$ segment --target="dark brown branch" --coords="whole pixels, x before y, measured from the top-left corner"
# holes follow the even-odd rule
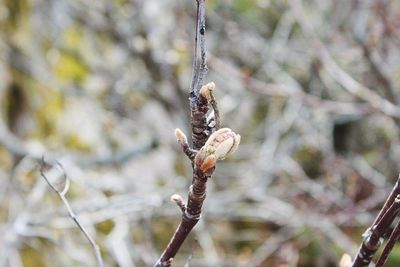
[[[400,174],[398,178],[398,179],[390,194],[385,203],[383,207],[376,218],[373,225],[380,221],[386,212],[392,205],[396,198],[400,193]]]
[[[179,225],[169,243],[154,267],[171,267],[173,259],[190,232],[200,219],[201,217],[203,203],[206,197],[206,185],[208,180],[214,171],[217,160],[223,160],[229,155],[235,152],[240,142],[240,136],[228,128],[223,128],[215,131],[215,126],[219,127],[219,113],[217,104],[211,92],[215,89],[215,84],[211,82],[203,86],[202,82],[207,72],[205,41],[205,0],[197,0],[198,5],[197,30],[196,36],[200,34],[201,63],[198,72],[195,93],[190,95],[191,121],[193,149],[189,147],[186,137],[182,131],[178,129],[175,130],[175,134],[184,152],[192,161],[193,176],[192,183],[189,189],[187,203],[185,206],[181,197],[175,194],[171,198],[180,208],[182,212],[182,217]],[[209,110],[212,105],[216,118],[216,125],[211,125],[207,119]],[[196,38],[195,47],[198,45]]]
[[[191,107],[191,116],[192,136],[193,149],[198,150],[204,145],[208,138],[209,134],[207,130],[208,125],[207,120],[207,114],[209,110],[209,106],[207,101],[201,97],[199,97],[198,100],[198,104]]]
[[[182,215],[181,222],[178,227],[167,247],[154,267],[167,267],[171,266],[173,259],[190,232],[200,219],[201,215],[202,207],[204,200],[206,196],[206,183],[210,176],[213,170],[207,173],[194,166],[194,173],[193,182],[189,190],[188,201],[185,209]]]
[[[399,212],[400,206],[400,177],[399,177],[393,189],[384,205],[375,220],[371,227],[368,229],[364,235],[364,240],[360,247],[355,260],[353,263],[352,267],[368,267],[375,253],[379,248],[382,243],[384,234],[386,233],[387,229],[391,224]]]
[[[385,264],[388,257],[394,246],[399,239],[400,235],[400,220],[391,234],[387,243],[381,255],[376,264],[376,267],[381,267]]]
[[[209,110],[209,106],[207,100],[199,96],[199,91],[203,80],[207,72],[207,62],[205,42],[205,0],[196,0],[197,2],[198,13],[197,20],[196,37],[200,35],[199,39],[196,38],[196,42],[195,47],[200,46],[201,61],[199,70],[198,71],[197,80],[194,88],[196,97],[196,101],[191,101],[191,114],[192,136],[193,149],[198,150],[204,145],[210,133],[207,130],[207,121],[206,116]],[[197,51],[195,49],[195,54]],[[197,54],[195,55],[197,59]]]
[[[398,195],[395,200],[387,210],[381,218],[370,230],[370,235],[366,237],[366,245],[370,248],[372,248],[379,247],[382,242],[383,237],[389,227],[399,212],[400,208],[400,195]]]
[[[191,122],[193,151],[182,138],[177,138],[186,155],[193,161],[195,154],[195,150],[198,150],[204,146],[209,136],[207,121],[206,116],[209,110],[209,104],[206,98],[199,97],[199,90],[202,84],[204,78],[207,72],[206,56],[205,41],[205,0],[197,0],[197,6],[195,44],[193,60],[192,79],[190,87],[190,94]],[[193,175],[192,184],[189,190],[188,199],[186,207],[181,209],[183,212],[180,224],[160,258],[154,266],[157,267],[168,267],[172,265],[173,259],[190,232],[200,219],[203,203],[206,196],[206,183],[215,168],[205,171],[200,169],[196,164],[192,164],[193,168]],[[197,65],[198,49],[199,45],[201,52],[201,61],[199,70],[197,70]],[[200,45],[198,38],[200,34]]]

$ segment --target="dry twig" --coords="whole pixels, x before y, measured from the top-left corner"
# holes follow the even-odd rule
[[[79,221],[76,215],[72,209],[66,197],[66,193],[68,192],[70,184],[70,180],[69,180],[63,167],[57,160],[55,165],[62,170],[63,174],[63,178],[61,182],[59,181],[55,184],[49,180],[45,173],[45,169],[47,165],[43,157],[42,162],[40,170],[41,175],[52,189],[58,194],[63,203],[67,209],[69,215],[84,235],[91,245],[94,251],[96,258],[98,267],[103,267],[104,265],[101,255],[99,247],[95,241],[90,235],[85,228]]]
[[[363,236],[364,240],[360,247],[355,260],[353,263],[352,267],[368,267],[375,253],[383,242],[383,237],[386,233],[388,229],[400,211],[400,175],[393,189],[371,227],[365,232]],[[379,266],[383,265],[389,253],[395,242],[398,238],[399,234],[398,225],[390,236],[389,241],[382,254],[380,259],[378,260]]]

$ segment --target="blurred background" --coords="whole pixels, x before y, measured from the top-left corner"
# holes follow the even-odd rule
[[[223,125],[231,128],[242,136],[242,143],[234,155],[219,165],[209,184],[202,219],[185,243],[175,260],[175,266],[273,266],[336,266],[344,252],[354,256],[361,241],[361,235],[372,222],[399,174],[400,142],[399,138],[400,122],[400,2],[393,0],[290,0],[207,0],[207,44],[209,69],[207,81],[214,81]],[[99,244],[106,266],[137,267],[152,266],[166,245],[180,220],[180,211],[168,200],[174,192],[186,198],[191,179],[191,164],[177,146],[173,131],[177,126],[189,135],[188,90],[191,72],[196,6],[195,0],[97,0],[1,0],[0,6],[0,267],[97,266],[92,248],[68,215],[64,205],[39,174],[41,156],[59,160],[71,182],[67,197],[82,223]],[[400,248],[395,248],[386,266],[400,266]]]

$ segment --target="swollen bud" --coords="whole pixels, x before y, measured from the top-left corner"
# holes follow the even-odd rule
[[[234,133],[231,129],[227,128],[222,128],[212,134],[208,139],[204,146],[200,150],[196,156],[195,160],[195,164],[200,167],[201,170],[205,171],[215,166],[216,160],[222,160],[236,151],[240,142],[240,135]]]
[[[201,96],[208,100],[210,100],[211,96],[210,94],[215,90],[215,83],[213,82],[211,82],[207,84],[202,86],[199,92]]]
[[[215,154],[217,160],[221,160],[225,159],[228,155],[233,154],[237,149],[241,139],[240,135],[235,133],[229,128],[221,128],[212,134],[208,139],[204,146],[207,155]]]

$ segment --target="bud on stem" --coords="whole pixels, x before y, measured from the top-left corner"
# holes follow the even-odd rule
[[[222,128],[212,134],[208,139],[204,146],[200,150],[195,158],[194,162],[201,170],[206,171],[214,167],[217,160],[224,160],[228,156],[234,153],[237,149],[240,142],[241,137],[228,128]]]
[[[204,97],[208,102],[211,98],[211,95],[212,93],[215,89],[215,83],[213,82],[211,82],[207,84],[202,86],[199,92],[202,97]]]

